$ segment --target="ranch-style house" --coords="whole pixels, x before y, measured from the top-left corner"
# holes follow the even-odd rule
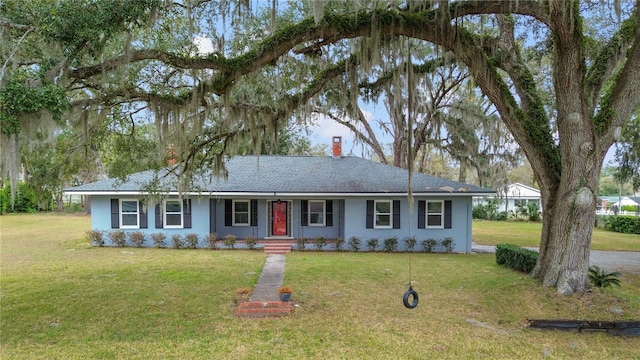
[[[428,239],[442,240],[446,238],[453,240],[453,252],[470,253],[472,249],[472,200],[474,196],[495,195],[492,190],[418,173],[412,175],[412,201],[408,201],[408,170],[352,156],[261,156],[235,156],[226,161],[226,177],[200,177],[194,180],[189,191],[177,191],[175,175],[166,169],[158,172],[148,171],[131,175],[124,181],[108,179],[67,189],[66,194],[90,195],[92,229],[107,232],[115,230],[143,232],[148,238],[152,233],[163,232],[169,240],[173,234],[198,234],[200,247],[205,247],[206,236],[215,232],[221,239],[227,235],[235,235],[239,247],[243,246],[242,240],[248,237],[258,239],[258,245],[265,245],[272,241],[288,241],[295,249],[296,239],[303,237],[312,240],[319,236],[329,240],[359,238],[362,244],[361,250],[366,252],[368,239],[377,238],[382,245],[384,240],[393,237],[397,238],[398,251],[406,250],[403,239],[414,237],[418,244],[413,251],[419,251],[421,241]],[[152,182],[155,190],[148,190]]]

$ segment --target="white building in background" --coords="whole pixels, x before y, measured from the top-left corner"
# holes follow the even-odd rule
[[[608,202],[607,206],[603,206],[595,211],[597,215],[627,215],[640,216],[640,197],[634,196],[625,196],[621,198],[619,197],[610,197],[613,199],[619,199],[618,201],[612,202],[614,201]]]
[[[498,191],[498,195],[496,196],[500,201],[498,208],[498,212],[517,212],[518,207],[525,207],[530,203],[536,203],[541,212],[542,211],[541,200],[541,195],[539,190],[535,188],[519,183],[515,183],[509,185],[504,193]],[[489,200],[493,199],[495,197],[484,197],[480,198],[475,198],[474,203],[478,204],[485,203]]]
[[[611,207],[614,206],[618,206],[619,209],[622,206],[639,206],[640,204],[640,197],[632,196],[624,196],[618,201],[617,201],[610,205]]]

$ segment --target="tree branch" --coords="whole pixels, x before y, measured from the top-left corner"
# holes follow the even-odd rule
[[[0,16],[0,27],[11,28],[29,32],[30,31],[35,30],[34,26],[21,24],[16,23],[5,17]]]
[[[543,11],[540,2],[536,0],[530,1],[516,1],[487,0],[483,1],[462,1],[449,4],[449,16],[453,19],[469,15],[492,14],[515,14],[531,16],[545,24],[549,25],[549,16],[547,12]]]
[[[205,57],[199,57],[183,56],[159,50],[151,49],[144,49],[142,50],[132,50],[123,55],[109,59],[99,64],[75,69],[71,70],[70,77],[76,79],[84,79],[106,72],[113,70],[125,63],[130,63],[148,60],[157,60],[174,67],[184,69],[210,69],[224,71],[231,71],[227,64],[228,60],[219,54],[210,54]]]
[[[627,53],[627,61],[619,74],[615,77],[615,81],[611,89],[610,95],[606,95],[601,101],[598,114],[596,114],[596,118],[602,119],[605,132],[603,148],[605,152],[612,143],[617,140],[615,137],[615,128],[621,128],[626,121],[630,118],[632,113],[640,107],[640,69],[640,24],[638,24],[640,16],[640,0],[636,0],[635,23],[636,21],[634,36],[633,45]]]
[[[598,98],[602,92],[605,82],[611,75],[616,67],[622,62],[626,60],[626,52],[633,43],[637,43],[637,39],[634,41],[635,30],[638,25],[636,18],[632,17],[623,22],[621,29],[617,32],[601,50],[592,65],[587,72],[585,82],[585,88],[586,97],[589,102],[589,107],[593,110]]]

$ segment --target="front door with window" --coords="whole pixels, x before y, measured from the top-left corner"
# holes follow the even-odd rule
[[[285,201],[272,201],[271,204],[271,236],[288,236],[288,203]]]

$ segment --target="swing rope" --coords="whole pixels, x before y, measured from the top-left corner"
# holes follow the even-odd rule
[[[411,238],[413,211],[412,175],[413,171],[413,155],[412,151],[413,133],[413,126],[412,109],[413,103],[412,78],[411,40],[407,37],[408,49],[408,59],[406,67],[406,78],[407,85],[406,85],[408,101],[407,104],[407,160],[408,178],[408,184],[407,189],[409,212],[409,238]],[[411,290],[412,276],[412,257],[410,253],[409,258],[409,287]]]
[[[406,138],[407,146],[407,161],[408,179],[407,194],[409,210],[409,239],[411,238],[411,234],[413,211],[412,172],[413,174],[413,156],[412,152],[413,134],[413,126],[412,111],[413,101],[412,80],[411,41],[407,37],[408,49],[408,59],[406,67],[406,86],[408,99],[407,106],[407,134]],[[403,302],[405,307],[412,309],[416,307],[418,303],[418,294],[412,287],[412,254],[409,254],[409,287],[403,297]],[[409,301],[410,297],[413,301]]]

